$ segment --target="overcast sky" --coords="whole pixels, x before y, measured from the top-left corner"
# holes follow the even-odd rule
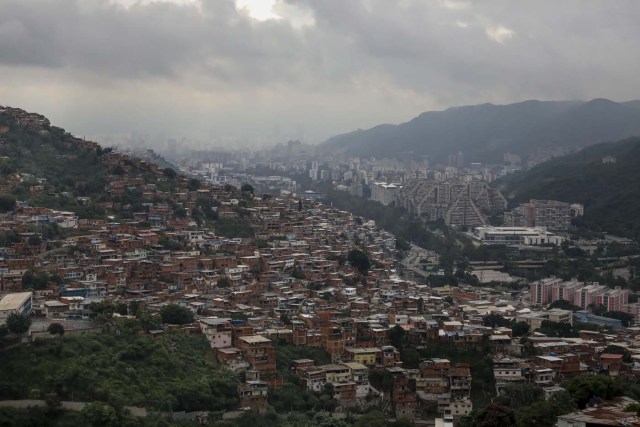
[[[52,121],[75,134],[105,139],[107,135],[147,134],[151,142],[168,137],[184,137],[218,145],[277,142],[296,137],[315,143],[339,133],[378,124],[403,122],[424,111],[465,104],[514,102],[530,99],[545,100],[607,98],[618,100],[640,99],[640,2],[634,0],[576,1],[340,0],[205,0],[144,1],[128,0],[0,0],[0,105],[11,105],[46,114]]]

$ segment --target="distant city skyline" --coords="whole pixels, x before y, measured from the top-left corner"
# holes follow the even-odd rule
[[[640,57],[634,54],[639,36],[640,5],[633,1],[569,1],[560,3],[441,0],[437,1],[329,0],[319,2],[307,0],[186,0],[38,1],[0,0],[0,105],[11,105],[42,113],[74,134],[102,141],[125,140],[135,133],[146,137],[151,148],[171,138],[217,147],[259,147],[295,139],[314,144],[340,133],[384,123],[402,123],[425,111],[488,102],[503,104],[531,99],[550,100],[586,100],[599,97],[620,101],[640,98]]]

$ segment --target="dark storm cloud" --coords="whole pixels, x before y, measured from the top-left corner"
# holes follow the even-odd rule
[[[459,104],[518,101],[529,98],[550,99],[605,97],[627,99],[640,97],[640,56],[636,54],[640,31],[640,4],[635,1],[582,1],[542,2],[538,1],[378,0],[283,0],[273,9],[284,18],[260,22],[237,10],[232,0],[205,0],[193,3],[141,2],[125,8],[121,3],[98,0],[0,0],[0,75],[14,84],[0,88],[0,97],[21,100],[43,82],[58,82],[90,95],[101,88],[111,88],[109,102],[118,104],[118,85],[123,85],[122,96],[138,93],[142,98],[157,87],[198,108],[228,109],[228,127],[251,119],[243,116],[248,100],[259,99],[261,119],[268,124],[290,115],[296,120],[319,116],[321,130],[311,131],[318,138],[343,129],[408,118],[419,111]],[[297,15],[313,17],[313,23],[295,23]],[[158,99],[149,97],[149,105]]]

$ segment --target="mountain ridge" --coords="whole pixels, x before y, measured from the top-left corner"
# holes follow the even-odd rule
[[[353,156],[395,157],[400,153],[412,153],[419,156],[428,156],[430,161],[444,163],[450,154],[463,153],[467,162],[502,163],[504,153],[517,154],[526,159],[541,148],[579,148],[600,142],[619,140],[627,137],[640,135],[640,100],[616,102],[603,98],[598,98],[588,101],[551,101],[529,100],[505,105],[485,104],[451,107],[445,110],[424,112],[406,122],[398,124],[384,124],[335,136],[320,144],[319,150],[330,153],[342,153]]]

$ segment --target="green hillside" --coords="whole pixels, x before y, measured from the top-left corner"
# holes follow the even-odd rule
[[[619,142],[598,144],[573,154],[557,158],[541,164],[528,171],[515,174],[507,178],[501,185],[513,205],[532,199],[547,199],[583,203],[585,207],[585,215],[577,220],[578,224],[597,230],[640,240],[640,138],[630,138]],[[616,163],[607,163],[602,160],[610,155]]]
[[[105,213],[100,207],[100,202],[109,201],[132,204],[140,200],[136,195],[111,197],[105,193],[105,187],[109,181],[109,177],[143,177],[145,183],[159,183],[159,175],[151,170],[148,163],[134,160],[114,154],[110,148],[103,149],[96,143],[83,140],[75,137],[61,128],[51,125],[44,116],[9,107],[0,107],[0,194],[7,195],[21,201],[28,201],[31,205],[75,211],[82,217],[101,217]],[[160,187],[166,190],[172,189],[181,178],[174,173],[164,175],[160,173],[162,180]],[[88,198],[89,202],[83,202],[80,198]]]
[[[66,336],[58,340],[36,340],[33,345],[15,347],[0,352],[0,363],[3,368],[0,378],[0,399],[23,399],[44,396],[49,393],[56,393],[61,400],[90,401],[108,402],[115,405],[139,406],[161,410],[208,410],[212,411],[235,409],[238,404],[236,389],[238,379],[231,373],[221,370],[214,364],[210,347],[203,335],[190,335],[168,334],[156,339],[145,336],[129,335],[87,334],[72,336]]]

